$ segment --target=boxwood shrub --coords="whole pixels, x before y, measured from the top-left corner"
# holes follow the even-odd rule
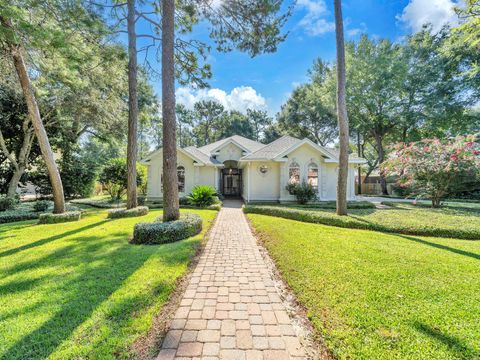
[[[39,215],[39,224],[53,224],[67,222],[75,221],[79,221],[81,217],[81,211],[67,211],[67,212],[59,214],[51,213],[44,213]]]
[[[409,226],[405,224],[383,224],[366,221],[353,215],[351,216],[339,216],[332,212],[319,210],[319,211],[289,207],[271,206],[246,205],[242,210],[246,213],[252,213],[279,217],[304,222],[321,224],[345,228],[352,228],[410,235],[429,236],[475,240],[480,240],[480,231],[470,229],[454,228],[420,227],[413,225]]]
[[[33,220],[38,218],[39,214],[31,211],[19,210],[10,210],[12,211],[0,212],[0,224],[8,223],[13,222],[29,220]]]
[[[161,244],[175,242],[195,235],[201,232],[202,228],[202,220],[200,216],[196,214],[190,214],[182,214],[179,220],[168,222],[161,222],[161,218],[157,218],[155,222],[149,223],[139,223],[135,225],[133,238],[130,243],[139,244]]]
[[[128,209],[125,208],[115,209],[108,211],[108,215],[107,217],[111,219],[121,218],[132,217],[143,216],[148,214],[149,208],[146,206],[137,206],[136,208]]]

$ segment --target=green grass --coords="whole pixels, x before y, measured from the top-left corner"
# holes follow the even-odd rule
[[[338,359],[480,359],[480,242],[430,237],[426,238],[326,226],[249,213],[249,218],[260,235],[282,274],[301,302],[305,305],[318,335],[324,339],[326,345]]]
[[[364,229],[413,235],[449,237],[475,240],[480,239],[480,208],[476,204],[458,203],[442,208],[436,209],[430,208],[423,204],[419,206],[414,206],[406,203],[395,205],[390,209],[350,209],[347,216],[337,216],[333,210],[325,209],[302,209],[286,206],[266,206],[248,205],[244,207],[245,212],[276,216],[296,220],[348,228]]]
[[[217,213],[216,211],[194,210],[188,211],[201,215],[204,220],[204,229],[201,234],[183,241],[159,246],[129,245],[128,238],[132,235],[134,223],[150,221],[161,215],[161,211],[155,210],[143,217],[113,220],[106,220],[106,210],[91,210],[86,213],[79,222],[49,225],[37,225],[31,221],[0,225],[0,359],[105,359],[124,358],[129,356],[128,349],[138,337],[147,333],[152,324],[153,316],[158,313],[174,288],[177,279],[185,273],[190,259]]]

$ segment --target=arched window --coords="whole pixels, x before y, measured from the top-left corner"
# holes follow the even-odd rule
[[[313,162],[312,162],[308,165],[307,174],[307,181],[314,189],[318,189],[318,165]]]
[[[185,168],[182,166],[178,166],[177,169],[178,187],[178,191],[180,192],[184,192],[185,190]]]
[[[296,184],[300,183],[300,167],[298,163],[294,161],[290,164],[289,169],[289,181],[288,179],[289,184]]]

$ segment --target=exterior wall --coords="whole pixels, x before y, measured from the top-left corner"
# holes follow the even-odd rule
[[[290,164],[295,161],[300,167],[300,181],[302,182],[307,180],[308,165],[313,162],[318,166],[319,170],[319,187],[317,196],[319,201],[336,200],[337,168],[338,164],[334,163],[326,163],[321,155],[317,150],[306,144],[288,154],[288,160],[280,165],[280,196],[279,201],[286,202],[295,201],[295,197],[289,194],[285,189],[288,182],[288,172]],[[348,200],[355,200],[354,185],[355,178],[354,173],[355,166],[352,163],[349,167],[347,194]]]
[[[242,183],[243,181],[242,188],[242,197],[246,202],[250,201],[249,190],[249,186],[250,172],[249,174],[250,169],[248,164],[243,168],[242,173]]]
[[[148,167],[148,173],[147,196],[150,199],[158,199],[163,197],[162,191],[161,178],[163,163],[163,157],[161,152],[152,158]],[[181,196],[187,195],[195,184],[195,168],[193,160],[189,157],[180,152],[177,152],[177,166],[185,166],[185,191],[179,194]]]
[[[248,175],[247,182],[250,181],[250,197],[249,201],[278,201],[280,196],[279,186],[280,184],[279,180],[280,176],[280,164],[277,162],[251,162],[248,168]],[[268,170],[264,175],[258,169],[263,165],[267,166]]]
[[[220,149],[216,157],[218,161],[223,163],[225,161],[229,160],[233,160],[238,161],[242,156],[243,158],[243,150],[234,144],[230,143]]]

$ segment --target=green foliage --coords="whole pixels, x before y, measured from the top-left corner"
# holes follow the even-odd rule
[[[277,126],[281,132],[295,137],[302,138],[306,137],[318,144],[325,146],[337,138],[337,120],[335,112],[335,83],[332,78],[334,76],[333,71],[327,64],[318,59],[310,73],[310,82],[297,87],[282,108],[277,118],[278,122]]]
[[[14,209],[18,203],[18,199],[16,198],[8,197],[1,195],[0,196],[0,212],[1,212]]]
[[[194,186],[191,192],[187,197],[189,204],[199,207],[206,207],[215,203],[217,193],[216,189],[210,186],[204,185],[198,185]]]
[[[311,204],[301,205],[288,205],[291,207],[305,208],[326,209],[336,209],[336,201],[323,201],[319,202],[316,202]],[[371,202],[367,201],[349,201],[348,204],[348,209],[371,209],[376,208],[375,204]]]
[[[130,243],[139,244],[147,244],[151,245],[169,243],[185,239],[195,235],[202,231],[202,218],[195,214],[182,214],[179,220],[167,222],[161,222],[161,218],[158,218],[154,223],[140,223],[135,225],[133,238]]]
[[[278,217],[311,223],[321,224],[339,227],[370,230],[392,233],[415,235],[445,237],[475,240],[480,240],[480,224],[478,220],[480,210],[474,209],[463,210],[459,209],[452,210],[446,209],[419,209],[409,208],[410,212],[403,209],[366,209],[350,210],[348,216],[337,216],[333,210],[311,209],[303,209],[281,206],[245,205],[244,212]],[[458,227],[458,223],[462,223],[462,227]]]
[[[110,219],[113,219],[131,217],[135,217],[147,215],[150,209],[146,206],[138,206],[135,208],[129,209],[123,208],[117,209],[113,209],[108,211],[108,216],[106,216]]]
[[[295,196],[299,204],[305,204],[309,202],[317,199],[317,192],[315,188],[310,184],[304,181],[301,183],[289,183],[286,187],[286,189],[290,194]]]
[[[340,228],[298,222],[259,215],[248,215],[249,219],[288,285],[305,308],[317,336],[321,337],[334,358],[343,359],[412,359],[421,357],[427,359],[477,359],[480,352],[480,334],[478,292],[480,284],[480,268],[478,264],[480,253],[480,242],[437,238],[425,238]]]
[[[48,209],[51,205],[51,201],[45,200],[39,200],[35,202],[34,201],[33,208],[35,212],[44,212],[48,210]]]
[[[28,220],[37,219],[39,214],[33,210],[32,204],[28,203],[21,203],[12,210],[0,211],[0,224]]]
[[[166,304],[178,281],[188,270],[188,265],[217,213],[205,210],[191,210],[203,218],[205,231],[184,241],[162,246],[133,246],[127,242],[139,218],[130,218],[108,221],[104,210],[91,209],[82,216],[81,221],[32,227],[35,221],[0,225],[2,260],[0,264],[0,286],[4,291],[0,292],[0,310],[1,326],[10,330],[2,333],[0,359],[107,359],[132,357],[132,348],[134,343],[148,334],[156,316]],[[146,216],[144,221],[152,221],[162,213],[157,209]]]
[[[410,188],[415,195],[427,197],[432,200],[432,206],[439,207],[441,200],[457,192],[475,189],[480,178],[480,144],[476,142],[474,136],[460,137],[444,141],[437,139],[425,139],[421,141],[407,144],[401,143],[396,145],[390,155],[388,160],[381,165],[382,171],[391,175],[397,175],[399,186]]]
[[[62,213],[58,214],[52,213],[46,213],[40,214],[38,218],[39,220],[39,224],[54,224],[67,222],[78,221],[81,219],[81,211],[69,211]]]
[[[104,185],[108,194],[111,196],[112,200],[120,200],[125,195],[127,187],[127,166],[125,158],[117,158],[109,161],[104,167],[99,179]],[[141,187],[146,181],[146,171],[145,167],[137,164],[137,186]]]

